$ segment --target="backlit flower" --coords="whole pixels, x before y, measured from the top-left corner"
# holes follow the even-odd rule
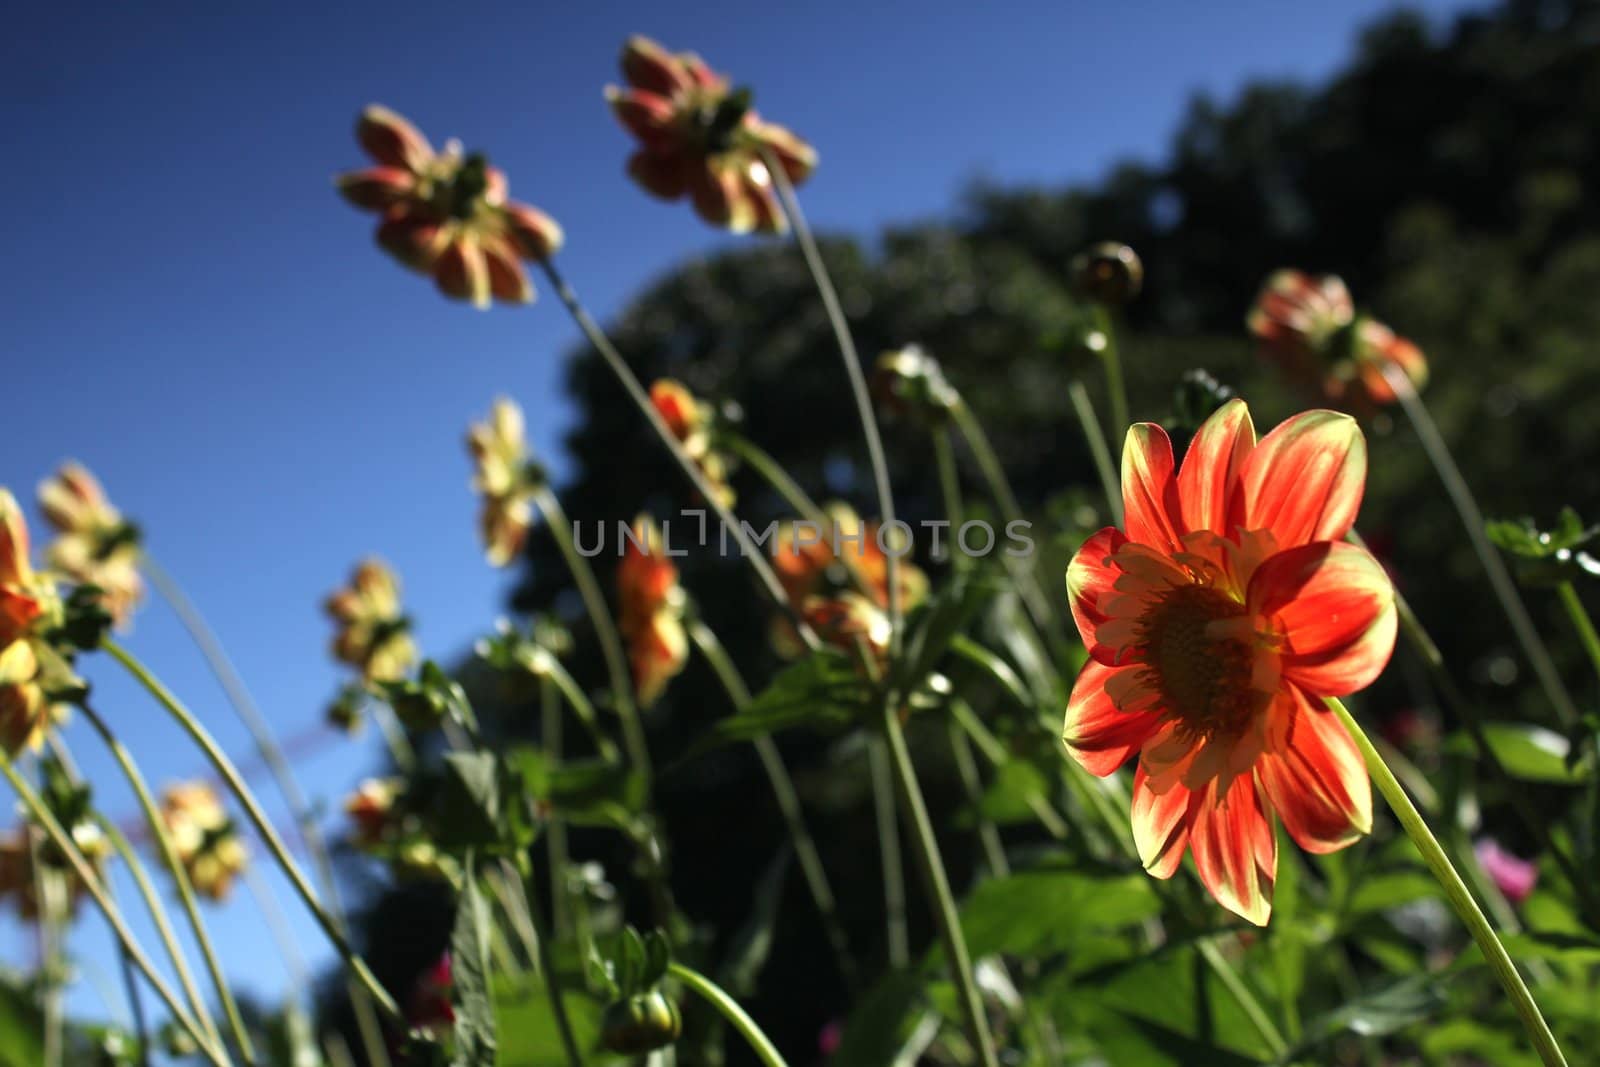
[[[960,401],[959,393],[947,381],[937,360],[919,345],[914,344],[881,353],[874,367],[871,383],[873,397],[886,415],[895,418],[910,418],[932,426],[942,425],[948,418],[951,411]]]
[[[162,819],[175,851],[197,893],[215,901],[226,899],[235,878],[243,871],[247,858],[244,844],[213,788],[205,782],[185,782],[172,785],[163,790],[160,807]]]
[[[1132,804],[1133,832],[1146,870],[1170,878],[1188,849],[1208,890],[1228,909],[1259,925],[1268,921],[1277,862],[1272,812],[1301,847],[1318,854],[1343,848],[1371,829],[1371,795],[1363,760],[1346,730],[1320,698],[1358,691],[1379,676],[1392,651],[1397,626],[1393,588],[1381,566],[1365,551],[1345,542],[1363,495],[1366,466],[1365,442],[1353,418],[1328,411],[1308,411],[1283,423],[1258,442],[1244,401],[1232,399],[1202,425],[1178,469],[1164,430],[1146,422],[1129,428],[1122,467],[1126,529],[1105,528],[1090,537],[1068,565],[1067,584],[1074,618],[1091,656],[1071,691],[1063,737],[1072,756],[1095,775],[1107,776],[1138,754]]]
[[[80,684],[66,661],[47,640],[49,632],[62,622],[62,605],[52,579],[31,567],[29,530],[17,502],[8,490],[0,488],[0,748],[12,756],[25,749],[37,749],[53,716],[53,696]]]
[[[472,424],[468,433],[467,444],[475,469],[472,487],[481,497],[479,526],[488,561],[495,567],[505,566],[519,555],[534,520],[529,462],[523,411],[513,400],[501,397],[496,399],[487,421]]]
[[[673,379],[657,379],[650,387],[650,400],[670,431],[711,484],[719,502],[726,507],[732,507],[736,496],[726,481],[727,471],[723,458],[712,446],[711,428],[714,421],[714,410],[710,404],[697,398],[685,385]]]
[[[762,153],[770,151],[792,183],[801,183],[816,166],[816,152],[787,129],[760,119],[750,107],[748,92],[735,90],[693,53],[672,54],[647,37],[630,37],[621,55],[621,70],[629,88],[607,87],[604,93],[619,121],[640,143],[627,165],[630,176],[649,193],[670,201],[689,196],[698,214],[709,223],[737,232],[782,232],[787,227]]]
[[[80,464],[67,461],[51,479],[41,482],[37,496],[42,513],[59,536],[46,552],[51,567],[76,582],[95,586],[103,591],[102,604],[118,625],[126,625],[145,590],[139,570],[139,533],[109,501],[96,478]]]
[[[335,658],[356,668],[367,682],[391,681],[401,679],[417,659],[417,648],[410,635],[410,623],[402,611],[398,578],[381,560],[368,559],[357,565],[349,585],[328,596],[324,609],[337,626],[331,649]]]
[[[642,515],[633,521],[630,536],[624,538],[617,573],[619,601],[619,628],[627,644],[633,680],[639,703],[646,708],[655,702],[673,677],[682,671],[687,659],[688,642],[681,618],[684,596],[679,584],[679,570],[667,555],[667,546],[659,528],[649,516]]]
[[[433,276],[439,289],[448,296],[486,308],[491,301],[530,302],[534,294],[522,261],[542,262],[550,258],[563,243],[562,229],[550,217],[530,206],[507,199],[507,177],[478,154],[465,154],[454,141],[437,153],[422,134],[403,117],[376,104],[364,110],[357,124],[356,138],[377,166],[340,175],[336,185],[351,204],[383,215],[376,234],[378,244],[407,267]]]
[[[858,667],[870,665],[878,672],[884,666],[892,631],[890,619],[884,610],[866,597],[854,591],[844,591],[832,596],[809,596],[800,606],[800,615],[823,642],[862,660]]]
[[[1260,339],[1263,355],[1281,367],[1291,378],[1329,402],[1360,415],[1378,406],[1392,404],[1397,399],[1385,371],[1401,371],[1418,390],[1427,382],[1428,368],[1420,348],[1378,321],[1357,312],[1345,283],[1335,275],[1316,277],[1285,268],[1268,277],[1246,322],[1251,332]]]
[[[370,848],[383,842],[395,828],[395,803],[405,790],[405,780],[396,778],[365,779],[344,802],[344,810],[352,825],[351,841],[357,848]]]

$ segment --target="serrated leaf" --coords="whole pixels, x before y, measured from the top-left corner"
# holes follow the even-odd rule
[[[724,719],[684,757],[685,762],[713,747],[749,740],[799,726],[833,732],[861,719],[867,712],[871,689],[845,655],[829,649],[811,654],[781,671],[767,688],[736,714]]]
[[[497,1039],[493,999],[491,995],[490,918],[488,906],[479,889],[471,853],[464,864],[466,875],[451,936],[451,972],[455,1046],[454,1063],[457,1067],[496,1067]]]

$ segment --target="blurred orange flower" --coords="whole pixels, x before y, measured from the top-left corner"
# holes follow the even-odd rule
[[[720,503],[730,508],[736,499],[734,491],[727,483],[727,468],[722,456],[713,448],[711,430],[714,420],[714,411],[710,404],[698,398],[682,383],[670,378],[662,378],[652,383],[649,393],[651,402],[671,432],[711,484]]]
[[[807,178],[817,163],[815,150],[784,127],[761,120],[750,107],[748,92],[732,90],[725,78],[713,72],[700,57],[692,53],[672,54],[651,39],[636,35],[625,42],[620,68],[629,88],[607,87],[604,93],[618,119],[640,144],[628,162],[628,173],[646,192],[671,201],[689,196],[697,213],[707,222],[737,232],[783,232],[787,227],[762,152],[770,151],[791,181],[798,184]]]
[[[394,827],[394,811],[396,802],[405,789],[405,780],[397,778],[365,779],[344,802],[344,810],[352,825],[351,841],[357,848],[369,848],[382,843]]]
[[[334,592],[325,601],[325,611],[337,626],[330,650],[336,659],[357,668],[366,682],[391,681],[401,679],[417,659],[417,648],[409,633],[410,624],[401,609],[399,580],[381,560],[370,558],[356,566],[349,585]]]
[[[56,474],[39,485],[37,496],[42,513],[59,536],[46,552],[51,566],[75,582],[95,586],[104,591],[102,603],[118,626],[125,626],[144,594],[144,583],[139,571],[139,540],[137,531],[109,501],[97,479],[82,465],[70,461],[62,465]]]
[[[20,508],[10,491],[0,487],[0,747],[9,755],[39,747],[52,716],[51,694],[77,683],[69,664],[51,646],[44,635],[63,620],[61,605],[53,580],[31,567],[29,531]]]
[[[617,573],[619,604],[619,628],[627,643],[632,674],[639,704],[648,708],[658,699],[669,681],[682,671],[687,659],[688,643],[681,616],[685,596],[679,584],[679,571],[667,555],[667,548],[660,529],[648,515],[641,515],[632,522],[630,536],[624,538]]]
[[[824,642],[854,656],[859,655],[869,660],[875,671],[881,671],[886,661],[891,631],[891,622],[886,612],[871,600],[857,592],[845,591],[832,596],[809,596],[800,606],[801,616]]]
[[[504,567],[520,554],[534,517],[524,416],[521,407],[507,397],[496,398],[487,420],[469,427],[467,444],[475,469],[472,487],[482,498],[479,520],[480,533],[489,563],[497,567]]]
[[[1353,418],[1329,411],[1308,411],[1285,422],[1258,442],[1245,402],[1234,398],[1203,423],[1178,470],[1166,432],[1152,423],[1135,424],[1128,433],[1122,468],[1126,531],[1108,527],[1091,536],[1068,565],[1067,584],[1074,616],[1090,655],[1070,694],[1063,737],[1072,756],[1094,775],[1107,776],[1138,753],[1132,805],[1133,832],[1146,869],[1161,879],[1173,875],[1186,850],[1192,850],[1203,884],[1223,906],[1257,925],[1269,918],[1277,861],[1272,812],[1301,847],[1320,854],[1345,847],[1371,829],[1371,792],[1365,765],[1351,737],[1321,698],[1348,694],[1371,684],[1389,661],[1396,634],[1395,596],[1386,572],[1366,551],[1345,542],[1364,492],[1366,444]]]
[[[1395,403],[1396,397],[1385,368],[1400,370],[1418,390],[1427,383],[1428,367],[1420,348],[1376,320],[1357,312],[1345,283],[1335,275],[1313,277],[1297,270],[1278,270],[1267,279],[1247,320],[1248,329],[1260,339],[1263,354],[1314,395],[1353,413],[1366,415],[1376,407]]]
[[[394,112],[374,104],[363,111],[356,128],[357,140],[377,165],[338,176],[336,184],[350,204],[383,215],[376,234],[379,245],[407,267],[433,276],[440,291],[453,298],[469,300],[481,309],[494,300],[529,303],[535,295],[521,261],[543,262],[563,244],[563,230],[548,215],[526,204],[507,200],[507,177],[477,154],[465,154],[454,141],[437,153],[416,127]]]
[[[211,900],[220,901],[226,899],[234,880],[243,870],[247,861],[245,846],[214,789],[206,782],[181,782],[164,788],[161,799],[161,815],[177,855],[196,891]]]
[[[22,918],[32,921],[40,915],[37,873],[34,862],[36,845],[31,845],[25,827],[0,835],[0,901],[11,900]],[[73,842],[98,873],[113,850],[112,844],[93,821],[82,821],[70,828]],[[42,858],[55,854],[57,859],[44,862],[46,868],[65,879],[67,915],[74,915],[81,900],[87,893],[87,887],[64,858],[55,852],[53,843],[41,839],[36,846]]]

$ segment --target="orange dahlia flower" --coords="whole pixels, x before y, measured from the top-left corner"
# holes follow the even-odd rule
[[[234,880],[243,870],[247,861],[245,846],[214,789],[206,782],[185,782],[167,786],[161,796],[161,815],[177,855],[196,891],[211,900],[220,901],[226,899]]]
[[[1260,339],[1263,355],[1312,392],[1345,409],[1362,415],[1397,400],[1385,368],[1400,370],[1417,389],[1426,384],[1429,369],[1420,348],[1379,321],[1357,313],[1346,284],[1334,274],[1316,278],[1296,270],[1278,270],[1267,279],[1247,320],[1248,329]]]
[[[1088,539],[1067,567],[1072,612],[1091,657],[1073,685],[1063,735],[1070,754],[1094,775],[1107,776],[1138,754],[1132,801],[1133,832],[1144,867],[1158,878],[1170,877],[1191,849],[1202,881],[1222,906],[1259,925],[1268,921],[1276,868],[1273,812],[1299,846],[1318,854],[1343,848],[1371,829],[1371,791],[1364,763],[1350,736],[1322,699],[1367,687],[1387,665],[1397,632],[1394,590],[1384,570],[1367,552],[1342,540],[1353,524],[1365,488],[1366,444],[1354,419],[1328,410],[1300,413],[1258,441],[1245,403],[1235,398],[1203,423],[1179,469],[1164,430],[1146,422],[1130,427],[1122,460],[1125,530],[1104,528]]]
[[[475,469],[472,487],[482,497],[479,525],[489,563],[496,567],[506,566],[520,554],[534,519],[524,416],[521,407],[507,397],[496,398],[487,420],[469,427],[467,444]]]
[[[697,213],[709,223],[736,232],[782,232],[787,228],[762,152],[770,150],[791,182],[798,184],[808,177],[818,161],[814,149],[783,127],[761,120],[749,105],[748,92],[732,90],[726,78],[713,72],[700,57],[691,53],[671,54],[653,40],[636,35],[625,43],[620,66],[628,89],[608,86],[604,93],[619,121],[641,145],[628,161],[628,174],[649,193],[669,201],[689,196]]]
[[[711,430],[716,416],[710,404],[698,398],[683,384],[673,379],[657,379],[650,387],[649,394],[651,402],[673,435],[712,485],[721,504],[730,508],[735,500],[735,493],[727,483],[727,469],[722,456],[713,448]]]
[[[391,681],[401,679],[417,659],[417,648],[410,635],[410,623],[401,610],[399,578],[381,560],[367,558],[356,567],[349,585],[331,594],[325,602],[325,611],[337,626],[330,650],[336,659],[357,668],[366,682]]]
[[[391,110],[375,105],[363,110],[355,130],[359,143],[377,165],[338,176],[336,184],[350,204],[383,215],[376,234],[378,244],[407,267],[432,276],[443,294],[487,308],[492,298],[510,302],[530,302],[535,295],[521,261],[544,262],[563,244],[563,230],[552,218],[531,206],[508,200],[506,175],[476,154],[465,154],[454,141],[438,153],[412,124]]]
[[[49,694],[78,684],[69,665],[44,637],[47,632],[62,621],[61,601],[50,577],[35,570],[31,564],[29,531],[19,505],[9,491],[0,487],[0,748],[10,755],[39,746],[54,711]]]
[[[631,536],[624,539],[617,575],[619,602],[619,628],[627,643],[634,684],[640,706],[649,707],[657,700],[670,680],[681,672],[687,660],[688,644],[681,617],[684,598],[676,565],[669,559],[662,534],[652,518],[642,514],[632,522]]]
[[[52,567],[74,581],[98,587],[104,592],[102,603],[119,627],[126,625],[144,593],[144,583],[139,571],[138,532],[110,502],[96,478],[82,465],[69,461],[51,478],[40,483],[37,495],[42,514],[59,535],[46,554]]]

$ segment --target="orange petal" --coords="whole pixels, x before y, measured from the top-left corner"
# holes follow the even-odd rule
[[[482,249],[477,240],[461,235],[446,245],[434,267],[435,280],[440,291],[453,298],[470,300],[473,305],[481,309],[489,306],[491,292],[489,269]]]
[[[736,168],[709,165],[696,171],[690,186],[695,210],[705,221],[737,233],[748,233],[753,229],[757,219],[756,209],[744,187],[740,173]]]
[[[670,100],[658,94],[642,91],[625,91],[608,86],[605,91],[605,97],[621,125],[642,143],[650,148],[670,149],[682,142],[682,135],[673,123],[675,109]]]
[[[526,204],[511,201],[504,208],[507,227],[521,255],[537,262],[548,260],[564,244],[564,233],[560,225],[546,213]]]
[[[1225,792],[1219,793],[1219,782],[1210,783],[1197,807],[1190,832],[1190,844],[1201,880],[1213,897],[1224,907],[1256,925],[1265,926],[1270,916],[1276,868],[1276,840],[1253,775],[1244,775],[1232,779]]]
[[[1223,405],[1202,424],[1188,448],[1177,481],[1183,526],[1189,532],[1204,530],[1227,536],[1234,532],[1228,526],[1230,500],[1238,491],[1239,473],[1257,440],[1247,405],[1237,397]]]
[[[502,301],[526,303],[533,301],[534,293],[527,275],[518,259],[516,251],[509,242],[488,237],[481,244],[489,277],[490,289],[494,297]]]
[[[1305,850],[1319,854],[1341,850],[1372,830],[1372,804],[1370,780],[1362,757],[1349,734],[1333,712],[1310,703],[1304,694],[1292,686],[1284,688],[1273,708],[1268,751],[1258,760],[1256,774],[1269,800],[1292,838]]]
[[[1247,600],[1251,611],[1266,617],[1282,641],[1283,675],[1312,694],[1345,695],[1370,685],[1388,664],[1395,643],[1397,618],[1393,585],[1379,563],[1366,550],[1344,542],[1316,542],[1273,555],[1261,564],[1251,578]]]
[[[383,210],[411,196],[416,186],[416,178],[409,170],[397,167],[374,167],[338,175],[335,181],[336,186],[349,203],[357,207],[370,210]]]
[[[1160,426],[1150,423],[1137,423],[1129,428],[1125,441],[1122,466],[1122,488],[1125,516],[1124,526],[1129,539],[1165,551],[1177,550],[1181,544],[1176,522],[1180,512],[1171,443],[1166,433]]]
[[[672,200],[683,196],[689,188],[689,165],[683,157],[675,153],[659,153],[641,149],[630,156],[627,166],[629,176],[648,192],[661,199]]]
[[[356,133],[358,141],[373,159],[383,166],[398,167],[415,172],[420,171],[434,156],[433,149],[426,139],[408,120],[391,110],[379,105],[371,105],[363,111],[358,121]]]
[[[657,42],[641,35],[634,35],[627,40],[620,58],[621,71],[629,84],[637,88],[670,96],[693,87],[693,80],[681,59],[673,55]]]
[[[1159,724],[1159,716],[1151,711],[1120,711],[1106,691],[1106,682],[1120,670],[1091,660],[1083,668],[1075,681],[1066,712],[1063,739],[1071,755],[1091,773],[1102,777],[1112,774],[1138,750]]]
[[[1366,443],[1357,422],[1348,415],[1326,410],[1312,410],[1288,419],[1261,440],[1245,462],[1241,473],[1242,497],[1230,523],[1254,530],[1270,530],[1281,549],[1318,541],[1341,540],[1351,528],[1361,503],[1366,472]]]
[[[1167,781],[1165,791],[1157,792],[1142,763],[1135,775],[1131,808],[1132,828],[1141,861],[1148,872],[1158,878],[1170,878],[1175,872],[1188,845],[1193,806],[1196,795],[1174,777]]]
[[[1094,534],[1082,545],[1069,563],[1066,574],[1066,582],[1070,606],[1082,640],[1093,658],[1109,665],[1115,664],[1117,649],[1101,643],[1097,635],[1098,628],[1109,619],[1100,606],[1102,598],[1113,595],[1112,586],[1121,572],[1109,562],[1110,557],[1127,542],[1127,538],[1115,527],[1105,527]]]

